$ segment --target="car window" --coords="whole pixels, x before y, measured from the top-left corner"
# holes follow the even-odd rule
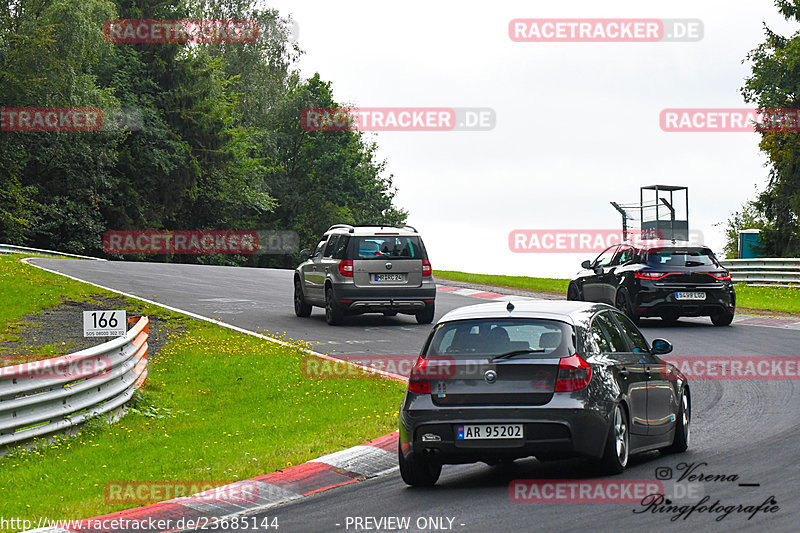
[[[320,257],[322,254],[322,250],[325,248],[326,240],[324,239],[320,241],[316,247],[312,257]]]
[[[436,328],[427,349],[427,355],[444,355],[456,357],[494,356],[516,350],[536,350],[538,354],[562,357],[574,353],[573,331],[570,325],[555,320],[527,319],[485,318],[443,323]]]
[[[617,320],[622,330],[630,341],[633,348],[633,352],[640,353],[649,353],[650,349],[646,340],[639,330],[627,316],[622,313],[616,312],[615,311],[614,316]]]
[[[346,235],[340,235],[334,250],[332,257],[340,260],[345,258],[347,248],[350,238]]]
[[[613,260],[612,265],[622,265],[626,263],[632,259],[634,254],[633,249],[629,246],[621,246],[618,250]]]
[[[595,317],[595,323],[600,327],[606,338],[611,352],[629,352],[628,346],[624,337],[617,325],[606,312],[604,312]]]
[[[383,259],[425,259],[424,254],[419,237],[415,236],[379,235],[374,236],[360,237],[356,237],[356,257],[360,260]]]
[[[661,266],[670,267],[720,266],[716,258],[711,250],[707,248],[694,247],[696,248],[668,248],[654,249],[649,251],[646,258],[646,263],[651,266],[657,267]]]
[[[618,244],[609,248],[600,254],[595,260],[593,264],[593,268],[604,267],[610,265],[614,257],[614,253],[618,246]]]
[[[596,320],[592,324],[589,333],[588,343],[591,349],[589,351],[592,353],[608,353],[612,351],[611,346],[606,336],[599,325]]]
[[[324,250],[323,256],[327,258],[332,257],[337,246],[340,240],[341,236],[337,235],[330,236],[327,244]]]

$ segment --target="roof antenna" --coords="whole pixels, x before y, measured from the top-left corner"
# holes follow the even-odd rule
[[[512,312],[514,309],[515,308],[512,302],[510,301],[509,301],[506,307],[509,312]]]

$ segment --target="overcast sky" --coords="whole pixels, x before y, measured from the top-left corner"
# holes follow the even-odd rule
[[[742,63],[747,53],[763,40],[763,22],[785,34],[795,30],[779,16],[771,0],[642,2],[638,1],[499,1],[495,2],[415,1],[392,3],[370,1],[272,0],[264,2],[297,22],[303,75],[318,73],[332,84],[338,101],[364,107],[488,107],[496,110],[497,126],[489,132],[372,132],[398,188],[396,203],[410,212],[409,222],[422,232],[434,269],[570,277],[586,257],[566,254],[514,254],[508,248],[508,233],[515,229],[619,228],[621,219],[608,202],[638,202],[639,186],[657,184],[689,186],[689,227],[704,234],[706,243],[721,254],[724,241],[718,224],[763,186],[768,175],[755,133],[710,133],[662,132],[658,121],[663,108],[745,108],[740,89],[750,66]],[[508,38],[508,23],[514,18],[690,18],[704,21],[704,37],[700,42],[618,43],[517,43]]]

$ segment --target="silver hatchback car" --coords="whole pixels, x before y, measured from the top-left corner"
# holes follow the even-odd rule
[[[294,306],[297,317],[309,317],[313,306],[324,307],[327,322],[332,325],[341,324],[345,315],[373,312],[391,316],[401,313],[414,315],[420,324],[432,323],[434,317],[436,289],[428,256],[419,233],[411,226],[353,226],[340,224],[332,226],[326,231],[313,251],[306,249],[301,252],[302,262],[294,272]]]

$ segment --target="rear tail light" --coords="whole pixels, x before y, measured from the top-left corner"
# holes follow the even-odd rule
[[[717,273],[705,273],[708,275],[716,279],[716,280],[723,281],[729,280],[732,278],[731,277],[730,273],[726,271],[727,272]]]
[[[585,388],[588,384],[591,378],[591,366],[576,354],[570,357],[562,358],[559,363],[558,376],[555,387],[555,392],[565,392],[579,390]]]
[[[635,272],[635,277],[640,279],[651,280],[658,280],[670,275],[677,274],[673,272],[658,272],[644,271],[642,272]]]
[[[344,277],[353,277],[353,260],[344,260],[339,262],[339,270],[340,274]]]
[[[432,273],[431,264],[428,259],[423,259],[422,262],[422,276],[425,277],[431,276]]]
[[[411,392],[425,394],[430,394],[431,391],[430,380],[426,377],[428,362],[420,355],[412,368],[409,380],[408,390]]]

